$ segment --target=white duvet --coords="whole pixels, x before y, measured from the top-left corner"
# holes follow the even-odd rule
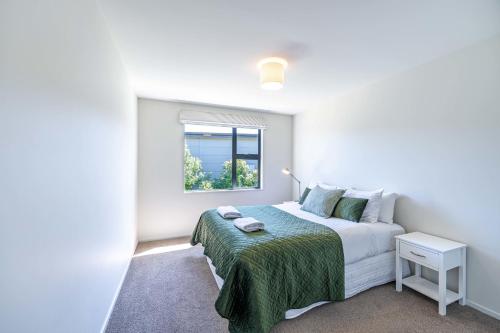
[[[380,222],[374,223],[358,223],[336,218],[324,218],[300,209],[301,205],[295,202],[290,202],[273,206],[277,208],[303,219],[324,225],[336,231],[342,239],[344,254],[345,265],[351,264],[363,259],[381,254],[386,252],[395,250],[395,236],[405,233],[404,229],[397,224],[389,224]]]

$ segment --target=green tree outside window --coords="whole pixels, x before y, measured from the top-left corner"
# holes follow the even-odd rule
[[[189,148],[185,145],[184,161],[185,183],[185,190],[201,190],[224,189],[232,189],[232,161],[225,161],[223,165],[223,170],[219,177],[213,180],[211,176],[204,173],[201,160],[190,153]],[[237,160],[236,166],[237,168],[236,173],[237,187],[256,187],[258,184],[258,170],[252,170],[245,160]]]

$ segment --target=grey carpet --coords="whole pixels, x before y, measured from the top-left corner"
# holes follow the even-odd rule
[[[107,333],[172,332],[227,332],[227,321],[216,313],[214,306],[218,290],[202,252],[201,246],[197,246],[189,249],[134,258],[107,327]],[[273,333],[282,332],[435,332],[500,332],[500,321],[487,316],[469,307],[463,307],[455,303],[448,307],[448,315],[444,317],[438,315],[436,302],[406,288],[402,293],[397,293],[391,283],[364,292],[345,301],[321,306],[295,319],[282,321],[273,329]]]

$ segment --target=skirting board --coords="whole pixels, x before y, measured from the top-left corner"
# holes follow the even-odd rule
[[[490,309],[473,301],[467,298],[466,305],[471,307],[483,313],[499,320],[500,320],[500,313]]]
[[[129,270],[129,268],[137,246],[137,241],[136,243],[136,247],[135,245],[134,250],[130,256],[126,268],[123,273],[118,287],[115,292],[112,302],[109,308],[102,326],[100,333],[105,333],[108,323],[117,300],[121,290],[127,274]]]

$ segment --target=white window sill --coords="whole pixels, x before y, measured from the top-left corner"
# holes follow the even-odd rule
[[[250,188],[232,189],[204,190],[194,190],[188,191],[184,190],[184,194],[188,194],[205,193],[215,193],[234,192],[246,192],[257,191],[261,191],[263,190],[262,186],[261,188]]]

